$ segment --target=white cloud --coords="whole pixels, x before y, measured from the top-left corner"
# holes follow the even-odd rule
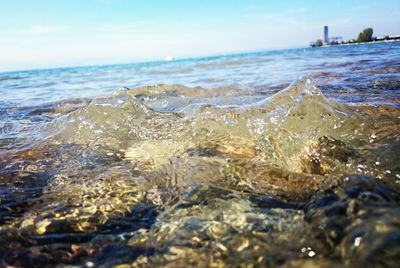
[[[289,10],[285,13],[292,14],[300,14],[308,12],[308,9],[304,7],[299,7],[301,8],[291,9]]]
[[[97,2],[101,4],[113,4],[121,2],[120,0],[98,0],[94,1]]]
[[[28,28],[27,32],[31,33],[32,34],[41,34],[56,33],[63,32],[69,29],[67,28],[69,27],[57,25],[35,25]]]
[[[139,22],[123,23],[114,23],[106,24],[100,27],[99,30],[103,32],[112,33],[119,33],[126,34],[140,32],[145,32],[152,28],[152,25],[145,21],[137,21]]]

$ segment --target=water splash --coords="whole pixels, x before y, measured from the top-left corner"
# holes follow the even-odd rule
[[[397,109],[388,107],[349,106],[327,99],[309,77],[298,80],[285,89],[269,97],[252,96],[253,102],[237,102],[242,92],[160,85],[116,92],[112,96],[95,99],[83,107],[69,110],[42,129],[49,137],[29,148],[3,157],[0,189],[2,222],[0,227],[1,257],[6,264],[24,266],[89,263],[108,266],[124,263],[134,266],[164,266],[172,262],[178,265],[235,265],[239,262],[253,266],[300,265],[347,265],[356,267],[368,263],[393,265],[397,259],[398,245],[396,235],[399,231],[396,221],[400,203],[398,179],[400,172],[398,129],[400,121]]]

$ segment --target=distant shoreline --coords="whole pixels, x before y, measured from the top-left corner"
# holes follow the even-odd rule
[[[400,38],[396,39],[388,40],[382,40],[366,42],[358,42],[344,43],[331,45],[327,45],[327,46],[348,45],[355,45],[368,44],[381,43],[396,42],[400,42]]]
[[[399,42],[400,40],[400,36],[391,39],[375,40],[370,41],[366,42],[349,41],[340,43],[326,44],[324,44],[320,46],[312,45],[311,43],[310,47],[312,48],[325,47],[339,46],[348,45],[354,45],[369,44],[380,43]]]

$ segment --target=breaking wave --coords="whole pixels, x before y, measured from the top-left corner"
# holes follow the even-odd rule
[[[61,114],[56,119],[42,127],[41,132],[46,138],[27,149],[2,156],[3,170],[0,179],[0,244],[0,256],[6,265],[35,266],[56,264],[99,264],[107,266],[125,263],[137,267],[147,266],[190,265],[200,266],[245,264],[259,266],[335,265],[342,263],[355,267],[363,265],[394,265],[399,259],[399,220],[400,147],[399,140],[400,112],[391,106],[346,105],[327,99],[307,76],[294,82],[287,88],[269,96],[249,89],[217,89],[192,88],[176,85],[158,85],[119,91],[111,95],[76,105],[64,103],[51,112]]]

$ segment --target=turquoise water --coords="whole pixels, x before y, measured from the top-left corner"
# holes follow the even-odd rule
[[[192,87],[217,88],[239,88],[255,95],[260,94],[269,95],[281,90],[300,77],[306,75],[313,78],[316,84],[327,97],[346,103],[368,103],[373,105],[386,104],[399,107],[400,67],[400,42],[395,42],[384,43],[325,47],[319,49],[307,48],[248,53],[200,58],[180,59],[170,62],[150,62],[115,65],[80,67],[0,73],[0,91],[2,95],[0,102],[0,148],[10,148],[9,143],[17,139],[30,137],[40,125],[53,119],[52,115],[47,114],[43,115],[40,111],[53,108],[61,102],[78,102],[83,98],[90,98],[107,95],[121,88],[133,88],[147,85],[164,84],[176,84]],[[252,100],[246,97],[243,102]],[[21,146],[17,141],[14,145]]]
[[[101,66],[96,66],[0,73],[0,91],[3,95],[1,101],[1,108],[13,106],[19,107],[41,105],[48,103],[72,98],[93,97],[113,92],[118,89],[124,87],[132,88],[146,85],[161,84],[179,84],[192,87],[199,86],[208,88],[217,87],[242,87],[257,90],[257,88],[282,88],[301,76],[307,74],[315,77],[317,84],[322,86],[333,96],[340,98],[347,91],[363,92],[362,96],[354,96],[350,94],[342,98],[347,102],[357,102],[362,101],[397,104],[391,97],[396,97],[392,90],[399,89],[399,72],[400,42],[387,43],[324,47],[319,49],[307,48],[249,53],[221,56],[186,59],[182,59],[170,62],[154,62]],[[379,96],[383,92],[387,97],[386,101]]]
[[[170,62],[155,62],[0,73],[0,255],[0,266],[33,267],[71,266],[84,267],[189,267],[231,266],[268,267],[397,267],[400,254],[400,112],[399,108],[400,72],[400,42],[283,50],[178,60]]]

